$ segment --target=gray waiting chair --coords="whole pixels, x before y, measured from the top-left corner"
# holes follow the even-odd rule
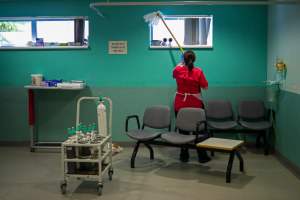
[[[132,154],[131,161],[131,168],[135,168],[135,160],[140,144],[142,143],[149,149],[150,153],[150,159],[153,160],[154,158],[154,153],[152,148],[149,143],[159,137],[160,137],[161,133],[167,131],[164,129],[168,129],[170,131],[171,128],[170,109],[168,106],[156,105],[158,106],[152,106],[145,109],[143,117],[143,121],[142,128],[140,128],[140,121],[138,116],[136,115],[132,115],[127,117],[126,119],[125,130],[127,135],[131,138],[137,141]],[[129,120],[134,118],[136,119],[137,127],[137,129],[128,131]],[[145,130],[145,127],[152,128],[150,129]]]
[[[208,127],[212,137],[214,132],[219,132],[231,130],[237,127],[238,124],[235,119],[234,116],[231,103],[229,101],[223,100],[208,100],[205,108],[206,112],[207,121]]]
[[[257,134],[256,142],[257,146],[258,146],[260,142],[260,138],[263,137],[264,143],[264,154],[267,155],[269,151],[269,133],[272,126],[272,123],[267,119],[268,117],[267,109],[266,109],[264,104],[263,101],[256,100],[253,100],[249,101],[242,101],[239,103],[238,110],[238,121],[241,126],[245,129],[249,131],[252,131]]]
[[[208,100],[206,104],[205,108],[207,120],[209,134],[212,138],[216,132],[222,132],[231,131],[235,129],[238,125],[238,124],[235,119],[233,112],[232,106],[230,101],[224,100]],[[213,156],[215,152],[211,151],[211,155]]]
[[[167,132],[162,134],[161,137],[164,141],[175,146],[180,146],[184,147],[187,146],[194,145],[205,138],[206,125],[206,121],[205,112],[203,109],[199,108],[181,108],[178,113],[176,119],[175,126],[177,131],[171,132]],[[188,132],[190,134],[181,134],[180,131]]]

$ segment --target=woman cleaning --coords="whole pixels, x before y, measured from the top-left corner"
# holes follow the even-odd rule
[[[201,68],[193,66],[196,58],[196,57],[193,51],[186,51],[183,55],[184,63],[177,65],[173,71],[173,78],[176,79],[177,86],[177,90],[174,103],[175,116],[177,116],[178,111],[182,108],[188,107],[201,108],[205,108],[201,99],[201,89],[208,89],[208,83],[203,72]],[[207,162],[211,159],[207,155],[206,151],[202,150],[197,150],[199,162],[204,163],[202,162]],[[181,148],[180,159],[183,162],[188,162],[189,158],[189,153],[187,148]],[[183,134],[190,134],[185,132],[178,130]]]

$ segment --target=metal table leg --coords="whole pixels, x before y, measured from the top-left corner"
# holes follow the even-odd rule
[[[240,164],[240,171],[243,172],[244,172],[244,163],[243,159],[241,155],[237,150],[236,153],[236,154],[239,160]]]
[[[38,148],[46,148],[44,149],[53,148],[60,148],[61,144],[61,142],[39,142],[38,139],[38,131],[36,125],[36,114],[35,110],[36,106],[36,101],[34,91],[33,89],[29,89],[28,92],[28,120],[30,136],[30,151],[33,152]]]
[[[233,152],[230,152],[230,155],[227,167],[226,176],[226,182],[229,183],[231,182],[231,172],[234,159],[235,151],[231,151]]]
[[[30,129],[30,151],[33,152],[34,152],[35,140],[35,111],[34,98],[34,94],[33,90],[29,89],[28,92],[28,122]]]

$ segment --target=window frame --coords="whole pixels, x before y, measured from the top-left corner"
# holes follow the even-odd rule
[[[0,22],[3,21],[17,21],[15,22],[22,21],[30,21],[31,23],[31,30],[32,40],[35,40],[37,36],[37,21],[61,21],[79,19],[83,19],[88,22],[89,29],[90,27],[90,22],[88,17],[86,16],[38,16],[36,17],[0,17]],[[89,49],[89,44],[90,46],[89,39],[89,33],[88,36],[88,45],[74,46],[23,46],[25,47],[10,46],[0,47],[0,51],[3,50],[36,50],[41,50],[46,49],[44,50],[55,49]],[[90,34],[90,29],[89,32]]]
[[[213,15],[166,15],[165,14],[164,19],[172,18],[176,19],[177,18],[211,18],[211,25],[210,29],[211,33],[211,45],[181,45],[182,48],[191,49],[212,49],[213,47],[213,23],[214,19]],[[176,42],[173,39],[173,44],[176,44],[173,46],[155,46],[151,45],[151,43],[153,35],[153,25],[151,24],[149,24],[149,48],[152,49],[179,49],[179,48]],[[173,34],[176,36],[174,33]]]

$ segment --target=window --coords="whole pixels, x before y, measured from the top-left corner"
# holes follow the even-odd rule
[[[43,38],[43,41],[47,43],[55,42],[60,43],[67,43],[71,41],[74,41],[74,22],[73,20],[55,21],[49,21],[45,20],[47,21],[37,21],[36,25],[37,29],[37,38]],[[56,31],[59,30],[61,31]]]
[[[212,20],[213,20],[212,16],[165,16],[164,20],[176,38],[178,42],[182,47],[189,48],[212,48],[212,37],[213,33]],[[178,46],[165,26],[161,19],[157,25],[150,25],[150,48],[178,48]]]
[[[0,18],[0,49],[13,48],[84,48],[88,47],[89,24],[88,20],[84,17],[63,17],[59,18],[57,17],[53,18],[47,17],[38,17],[34,18]]]
[[[18,46],[22,47],[27,45],[28,41],[31,41],[32,37],[31,30],[32,30],[31,23],[27,21],[20,21],[16,22],[8,21],[2,21],[4,22],[0,22],[0,43],[1,47],[5,47]]]

